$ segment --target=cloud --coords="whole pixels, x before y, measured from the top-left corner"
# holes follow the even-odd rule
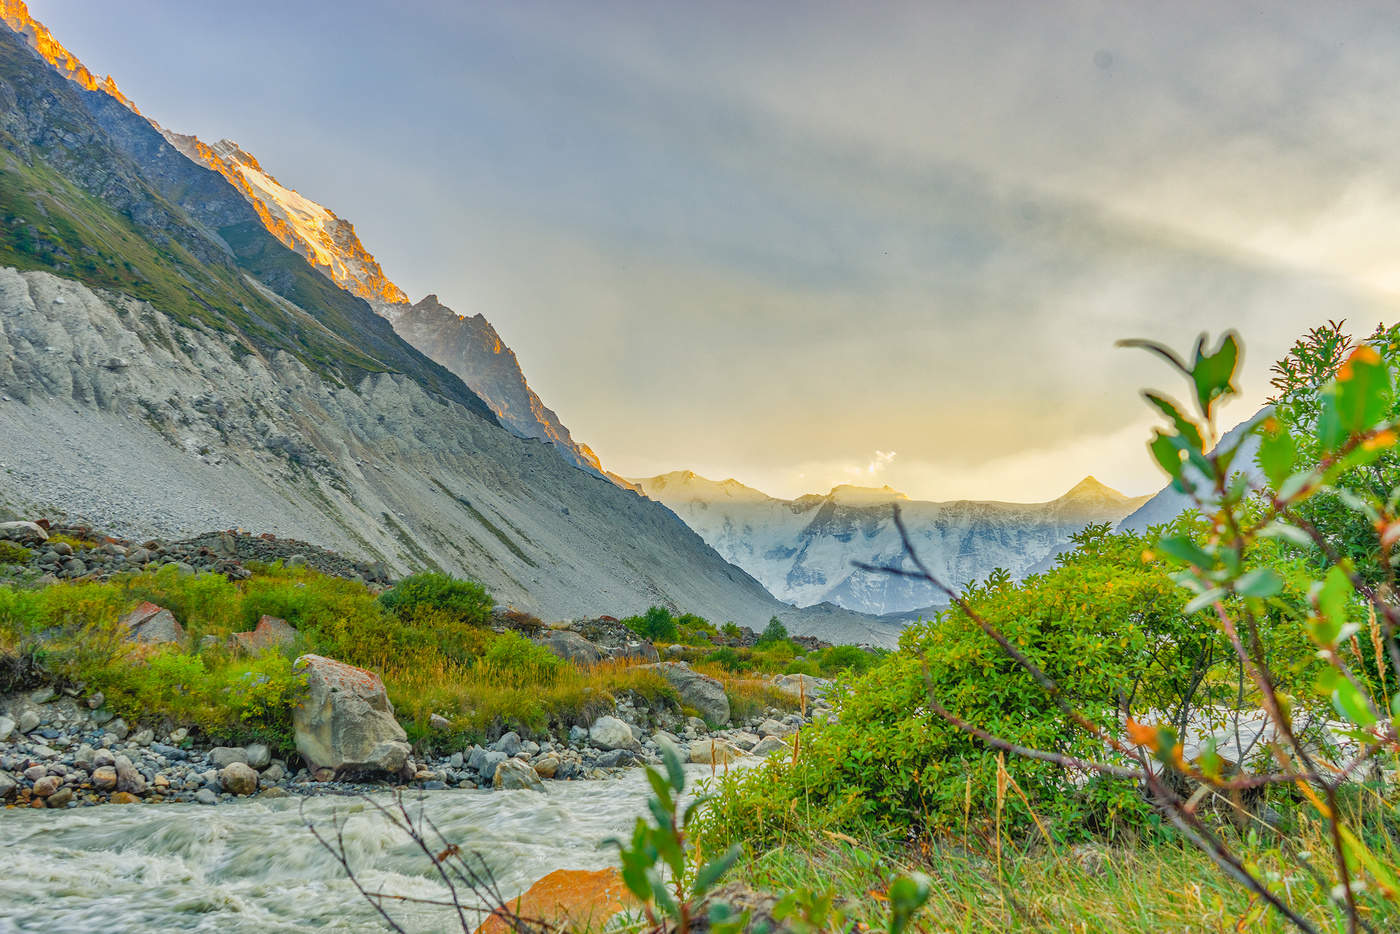
[[[1117,337],[1150,337],[1183,348],[1201,331],[1238,327],[1248,344],[1239,417],[1264,398],[1268,366],[1304,328],[1328,318],[1348,318],[1359,330],[1396,315],[1400,260],[1386,245],[1400,241],[1400,124],[1391,118],[1393,89],[1400,85],[1400,11],[1383,5],[1117,4],[1084,0],[1006,4],[931,3],[703,4],[408,4],[391,19],[369,4],[345,3],[336,39],[311,56],[290,53],[323,31],[319,10],[254,1],[240,17],[136,3],[52,10],[50,25],[166,124],[244,139],[275,174],[354,221],[367,246],[414,296],[433,290],[460,312],[486,314],[514,349],[541,397],[618,472],[640,477],[683,466],[790,496],[863,475],[921,498],[1051,499],[1089,472],[1132,493],[1161,483],[1141,447],[1148,422],[1138,388],[1177,389],[1145,356],[1112,349]],[[249,94],[273,73],[284,86],[339,88],[333,95]],[[276,37],[257,32],[268,14],[280,22]],[[900,451],[886,461],[854,452]],[[170,73],[208,77],[172,84]]]

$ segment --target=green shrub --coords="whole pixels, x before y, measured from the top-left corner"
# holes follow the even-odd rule
[[[21,545],[6,541],[0,541],[0,564],[27,564],[31,556],[31,550]]]
[[[785,759],[730,778],[711,807],[706,833],[717,843],[748,836],[754,843],[771,842],[796,829],[868,827],[898,834],[960,827],[969,801],[973,821],[991,814],[996,786],[996,755],[930,710],[924,664],[940,702],[950,711],[1016,743],[1068,753],[1100,754],[1097,742],[1068,727],[1034,682],[1011,664],[980,628],[958,610],[906,630],[899,649],[854,681],[844,700],[841,720],[805,729],[802,755],[795,765]],[[1119,689],[1140,682],[1165,706],[1171,689],[1189,672],[1193,654],[1178,652],[1154,667],[1148,646],[1203,639],[1211,630],[1180,615],[1185,598],[1155,563],[1143,561],[1147,542],[1135,535],[1113,536],[1102,527],[1057,569],[1016,586],[1001,574],[969,592],[970,601],[1060,683],[1071,703],[1112,722]],[[1098,785],[1076,786],[1058,766],[1036,760],[1009,760],[1007,768],[1044,818],[1069,837],[1144,816],[1145,807],[1131,791],[1101,792]],[[1008,803],[1008,821],[1030,822],[1023,805]],[[785,804],[795,799],[805,802],[800,819]],[[1153,704],[1139,695],[1138,707]]]
[[[626,618],[620,621],[630,629],[650,641],[673,642],[676,638],[678,630],[676,620],[664,606],[652,606],[643,615]]]
[[[417,613],[428,610],[456,614],[466,621],[483,625],[489,620],[492,600],[483,587],[475,582],[460,580],[442,573],[426,572],[405,577],[393,587],[379,596],[381,607],[399,618],[407,618]]]
[[[836,645],[823,650],[817,654],[816,660],[821,670],[820,674],[831,675],[847,671],[857,673],[867,671],[875,659],[875,654],[851,645]]]
[[[562,659],[546,648],[530,641],[510,630],[499,635],[488,647],[483,657],[483,663],[499,675],[505,674],[528,677],[543,682],[551,682],[565,663]]]
[[[788,640],[789,634],[785,626],[777,617],[773,615],[757,642],[758,647],[767,646]]]

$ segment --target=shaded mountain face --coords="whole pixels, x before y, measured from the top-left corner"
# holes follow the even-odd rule
[[[374,309],[392,324],[398,334],[431,359],[453,372],[483,397],[505,427],[521,437],[538,439],[554,445],[562,457],[579,467],[605,474],[597,456],[585,445],[575,441],[553,411],[547,407],[528,384],[513,351],[506,346],[490,323],[480,314],[466,318],[440,303],[436,295],[429,295],[415,305],[373,302]]]
[[[564,462],[551,448],[503,429],[493,411],[457,377],[405,342],[364,300],[339,288],[271,234],[243,195],[222,176],[189,160],[122,100],[69,78],[36,54],[23,34],[0,29],[0,462],[0,505],[20,513],[64,511],[125,535],[186,535],[239,526],[304,539],[403,571],[434,567],[484,582],[500,600],[549,617],[636,612],[656,602],[759,628],[776,613],[793,629],[837,641],[890,642],[895,628],[828,607],[812,613],[784,606],[657,504]]]
[[[258,222],[274,238],[344,290],[371,303],[376,312],[390,321],[405,340],[457,376],[496,413],[503,425],[520,436],[549,441],[567,461],[583,469],[596,471],[619,483],[621,479],[604,471],[595,454],[586,445],[574,441],[554,412],[544,405],[528,384],[515,356],[483,316],[460,317],[430,296],[416,304],[386,274],[358,237],[351,222],[278,180],[235,142],[224,138],[210,145],[194,136],[176,132],[146,118],[168,143],[190,160],[220,174],[249,205]],[[32,19],[21,0],[0,0],[0,18],[62,75],[87,90],[102,92],[139,115],[136,105],[121,93],[110,75],[99,81],[38,22]]]
[[[968,501],[941,503],[912,501],[893,489],[838,486],[825,495],[808,495],[792,500],[776,499],[732,480],[717,482],[683,471],[633,481],[650,497],[667,505],[723,556],[752,574],[779,598],[801,606],[827,602],[864,613],[894,614],[947,603],[947,597],[927,583],[855,569],[853,561],[912,570],[893,520],[893,505],[898,504],[919,556],[939,579],[958,590],[1001,566],[1018,578],[1045,568],[1069,545],[1069,535],[1092,523],[1116,523],[1148,498],[1128,498],[1089,477],[1058,499],[1047,503],[1025,504]]]

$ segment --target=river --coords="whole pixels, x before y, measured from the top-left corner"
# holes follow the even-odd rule
[[[314,930],[368,932],[385,930],[334,859],[307,831],[306,819],[329,831],[336,815],[345,819],[344,841],[353,868],[366,889],[440,901],[448,894],[419,850],[363,800],[344,797],[237,800],[211,807],[190,804],[114,805],[53,811],[21,809],[0,810],[0,932],[269,932]],[[542,875],[559,868],[596,869],[615,864],[616,850],[599,846],[608,837],[628,835],[635,818],[644,811],[647,787],[642,770],[631,770],[618,780],[547,783],[548,792],[447,790],[406,795],[412,813],[422,810],[450,842],[484,855],[504,896],[516,896]],[[410,933],[460,930],[451,909],[399,903],[389,910]],[[710,773],[707,767],[691,767],[692,783]],[[393,803],[387,793],[374,800]]]

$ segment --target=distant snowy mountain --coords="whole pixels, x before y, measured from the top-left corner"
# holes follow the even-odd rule
[[[937,577],[956,589],[985,577],[993,568],[1004,567],[1018,578],[1046,566],[1064,547],[1072,533],[1094,522],[1116,523],[1143,504],[1149,497],[1128,498],[1089,476],[1057,500],[1036,504],[965,501],[941,503],[914,501],[894,489],[839,486],[824,495],[806,495],[793,500],[776,499],[733,480],[713,481],[684,470],[633,481],[650,497],[667,505],[725,558],[752,574],[777,597],[802,607],[824,602],[871,614],[899,613],[946,602],[946,597],[926,583],[859,570],[851,562],[909,567],[892,516],[892,505],[898,503],[919,555]]]

